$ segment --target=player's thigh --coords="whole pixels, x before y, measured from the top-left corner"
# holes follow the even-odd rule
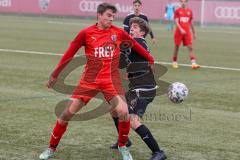
[[[128,113],[128,109],[126,101],[125,96],[121,95],[117,95],[113,97],[109,102],[111,105],[111,111],[116,112],[119,117],[124,116],[126,116]]]
[[[74,115],[75,114],[86,104],[80,99],[71,98],[65,105],[65,106],[64,110],[63,110],[58,118],[60,123],[63,124],[65,122],[69,122],[67,121],[71,120]]]
[[[71,97],[73,99],[78,99],[85,103],[86,104],[94,97],[95,97],[98,92],[99,92],[99,88],[97,84],[95,83],[91,83],[84,81],[80,81],[78,86],[77,86],[73,92],[73,93]]]
[[[120,81],[115,81],[114,83],[112,82],[103,82],[100,84],[100,88],[104,96],[104,97],[106,100],[108,102],[113,99],[113,97],[121,95],[122,96],[124,96],[124,91],[122,87],[122,85]]]
[[[176,46],[180,46],[183,40],[183,35],[179,33],[175,33],[174,38],[174,42]]]
[[[183,45],[186,46],[192,46],[192,38],[191,34],[186,34],[183,39]]]
[[[77,113],[84,105],[85,107],[85,103],[82,99],[76,98],[71,98],[71,105],[70,103],[68,110],[69,108],[69,112],[73,114]]]
[[[128,108],[128,110],[129,114],[133,114],[139,116],[137,117],[142,118],[145,112],[148,105],[148,104],[152,102],[156,95],[156,91],[154,89],[153,91],[145,92],[139,92],[140,96],[141,95],[140,99],[137,95],[135,91],[128,91],[125,96],[126,97],[126,101]],[[115,110],[110,113],[114,116],[116,116],[116,112]]]

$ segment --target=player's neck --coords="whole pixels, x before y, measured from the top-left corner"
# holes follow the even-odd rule
[[[185,9],[187,8],[187,6],[183,6],[180,8]]]
[[[98,29],[103,30],[105,30],[109,28],[109,27],[104,26],[102,23],[98,22],[96,25]]]
[[[136,35],[132,38],[139,38],[144,39],[144,37],[140,35]]]
[[[135,15],[138,16],[140,15],[140,12],[135,12]]]

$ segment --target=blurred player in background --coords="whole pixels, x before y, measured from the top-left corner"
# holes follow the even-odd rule
[[[148,22],[148,17],[142,13],[141,12],[142,2],[139,0],[134,0],[133,3],[133,7],[134,13],[130,13],[124,20],[123,25],[125,31],[129,33],[130,31],[129,23],[131,18],[135,17],[139,17],[143,19]],[[150,35],[152,43],[155,44],[156,42],[156,40],[152,31],[150,31]]]
[[[196,63],[196,57],[193,51],[192,42],[192,35],[194,39],[196,38],[195,31],[193,24],[193,14],[191,9],[189,8],[187,8],[187,0],[180,0],[181,6],[181,7],[176,10],[175,13],[174,17],[176,25],[176,30],[174,36],[175,46],[173,56],[172,58],[173,64],[172,63],[173,68],[178,68],[177,58],[178,58],[179,47],[183,42],[183,45],[188,47],[189,53],[190,58],[192,66],[193,69],[197,69],[201,66]],[[191,35],[191,31],[192,29],[192,33]]]
[[[165,8],[165,13],[164,17],[166,18],[167,22],[167,30],[173,30],[174,24],[174,17],[175,7],[173,3],[172,4],[172,0],[169,0],[168,3]]]
[[[156,95],[156,91],[157,87],[152,70],[149,68],[147,60],[142,56],[138,54],[136,50],[130,48],[123,48],[120,61],[120,68],[126,68],[129,81],[129,90],[126,94],[126,96],[131,123],[131,127],[141,138],[149,148],[152,152],[152,156],[149,160],[162,160],[166,159],[166,155],[165,155],[164,151],[160,150],[159,146],[148,127],[141,123],[140,119],[142,118],[148,106],[153,100]],[[146,41],[144,38],[148,33],[150,29],[149,28],[148,23],[144,20],[138,17],[135,17],[130,20],[130,35],[141,45],[149,52],[149,49]],[[113,111],[112,114],[117,130],[119,130],[118,127],[119,119],[116,113],[115,115]],[[118,149],[118,142],[109,147],[112,149]],[[132,141],[128,140],[127,147],[131,146],[131,142]]]
[[[80,31],[76,38],[71,43],[69,47],[62,57],[56,68],[50,78],[47,84],[48,88],[52,88],[56,82],[60,73],[83,45],[85,48],[85,54],[87,61],[81,78],[71,97],[71,102],[69,104],[58,118],[54,128],[50,139],[49,146],[44,152],[40,154],[39,158],[45,160],[52,158],[63,135],[67,128],[69,122],[73,116],[97,94],[101,92],[106,100],[111,106],[111,111],[115,111],[119,118],[118,129],[119,127],[118,145],[118,149],[123,157],[123,160],[132,160],[132,157],[126,145],[130,128],[130,119],[124,93],[121,84],[119,70],[120,44],[124,41],[129,41],[133,44],[133,48],[140,54],[147,59],[150,64],[153,65],[154,61],[153,57],[140,45],[123,30],[117,27],[112,25],[112,21],[113,21],[117,11],[116,6],[106,3],[101,3],[97,9],[97,23]]]

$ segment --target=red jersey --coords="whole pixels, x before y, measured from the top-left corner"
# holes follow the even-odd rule
[[[61,71],[73,57],[79,49],[83,46],[85,47],[85,53],[87,60],[82,78],[82,79],[90,81],[105,80],[109,80],[113,78],[113,77],[118,78],[119,74],[118,70],[120,53],[120,44],[124,41],[131,41],[133,45],[132,48],[145,58],[152,64],[154,63],[153,57],[140,45],[123,30],[122,29],[112,25],[111,27],[105,30],[99,29],[96,24],[91,26],[80,31],[76,38],[72,42],[60,61],[52,76],[57,77]]]
[[[188,33],[190,33],[190,28],[192,21],[193,17],[192,10],[189,8],[179,8],[175,11],[174,18],[175,19],[179,18],[178,19],[178,22],[183,29]],[[177,27],[176,31],[179,32],[180,32],[179,28]]]

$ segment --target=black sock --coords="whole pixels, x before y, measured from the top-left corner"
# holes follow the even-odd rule
[[[152,135],[150,131],[145,125],[142,125],[140,126],[134,131],[138,134],[151,150],[153,153],[158,152],[160,152],[160,149],[156,141]]]
[[[115,126],[117,130],[117,133],[119,133],[118,124],[119,118],[117,117],[112,117],[114,121]]]

